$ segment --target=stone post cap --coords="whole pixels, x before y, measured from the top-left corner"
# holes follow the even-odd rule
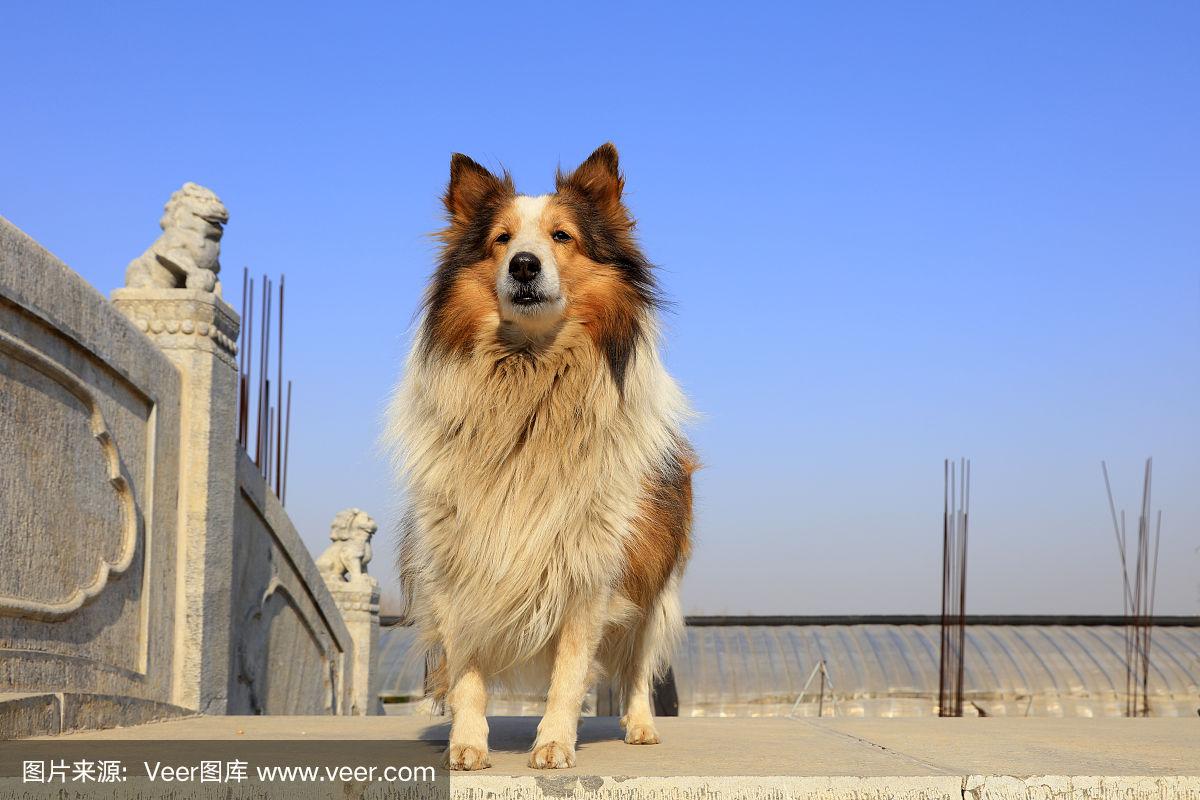
[[[125,287],[112,291],[112,301],[137,327],[163,349],[197,349],[212,352],[228,363],[233,364],[237,353],[237,341],[241,320],[236,311],[220,297],[210,292],[198,289],[146,287]]]

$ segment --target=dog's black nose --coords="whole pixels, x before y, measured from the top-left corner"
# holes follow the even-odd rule
[[[509,274],[520,283],[529,283],[541,272],[541,263],[537,256],[530,252],[519,252],[512,257],[509,266]]]

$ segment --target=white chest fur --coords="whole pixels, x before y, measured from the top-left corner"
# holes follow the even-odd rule
[[[464,359],[424,359],[414,356],[389,411],[389,439],[406,482],[409,522],[405,559],[414,614],[420,624],[437,627],[437,637],[485,654],[499,667],[535,657],[556,632],[564,610],[578,597],[611,591],[622,574],[625,539],[646,478],[670,447],[686,408],[681,395],[647,342],[632,362],[622,397],[608,374],[606,364],[582,331],[564,330],[555,348],[534,358],[483,348]]]

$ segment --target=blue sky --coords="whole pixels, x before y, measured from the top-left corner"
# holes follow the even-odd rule
[[[222,252],[229,297],[239,294],[241,268],[288,275],[288,368],[296,383],[288,509],[311,547],[321,548],[336,510],[361,505],[385,523],[371,570],[390,582],[394,502],[384,460],[374,447],[383,405],[406,352],[418,297],[435,255],[431,239],[453,150],[511,170],[523,192],[550,190],[555,165],[573,166],[606,139],[618,145],[643,243],[674,306],[666,319],[666,359],[702,414],[692,433],[706,466],[697,481],[697,552],[683,591],[689,612],[935,612],[939,603],[942,458],[967,454],[975,461],[968,611],[1096,613],[1120,611],[1120,580],[1098,461],[1109,458],[1120,504],[1136,509],[1142,458],[1156,457],[1156,504],[1165,510],[1157,607],[1165,613],[1200,610],[1200,5],[1190,3],[692,4],[671,9],[643,4],[145,4],[21,3],[7,8],[0,36],[4,118],[0,130],[0,211],[106,293],[121,283],[124,266],[152,241],[164,200],[186,179],[214,188],[231,210]]]

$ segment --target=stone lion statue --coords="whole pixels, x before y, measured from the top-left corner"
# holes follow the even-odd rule
[[[317,567],[323,576],[352,583],[373,580],[366,573],[366,566],[372,558],[371,539],[379,527],[374,519],[364,511],[356,508],[349,508],[338,513],[332,522],[330,536],[332,543],[316,561]]]
[[[164,232],[142,255],[130,263],[126,272],[126,287],[182,288],[197,289],[221,294],[217,277],[220,267],[218,259],[224,224],[228,222],[228,212],[215,192],[189,181],[170,196],[159,224]]]

